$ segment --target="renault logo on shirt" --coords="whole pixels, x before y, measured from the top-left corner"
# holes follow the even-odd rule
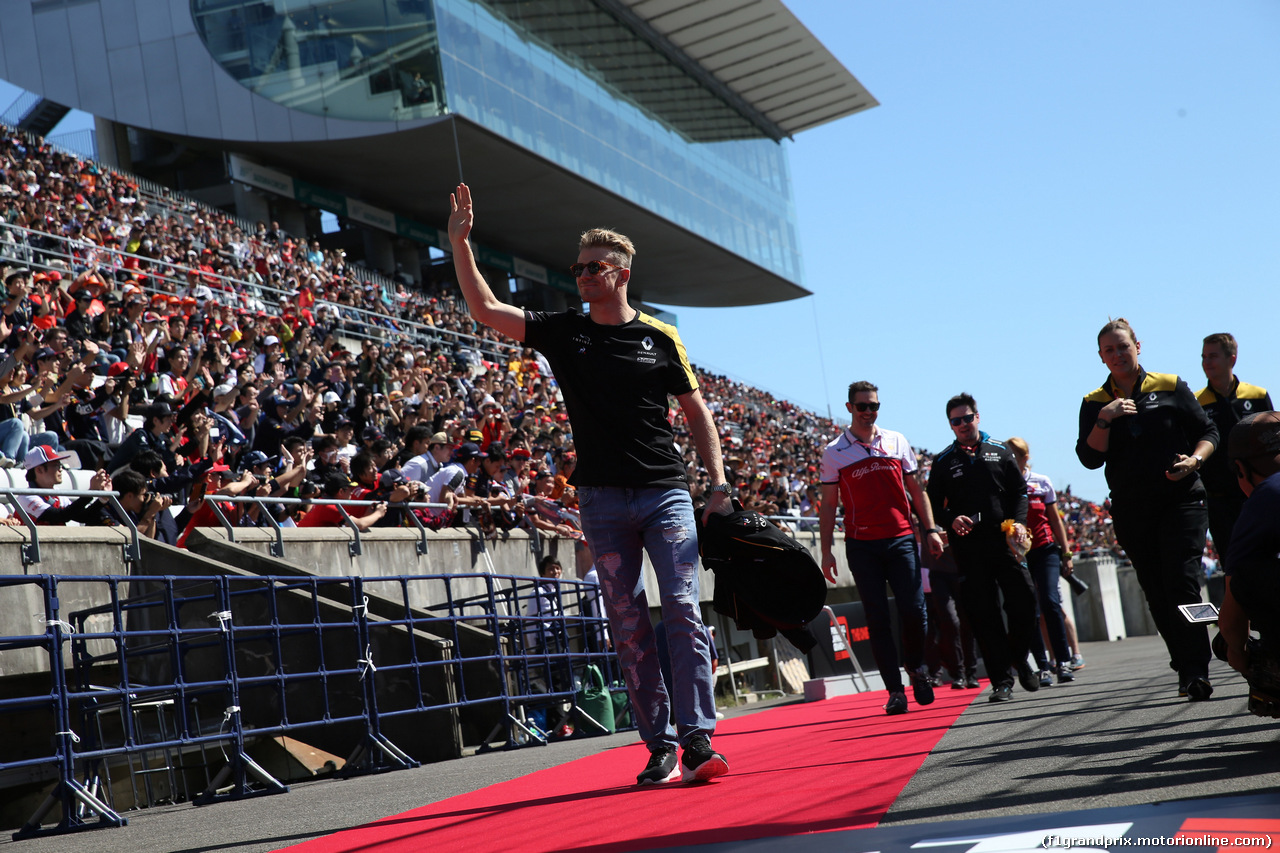
[[[651,351],[654,345],[651,337],[647,336],[641,341],[643,348],[647,351]]]

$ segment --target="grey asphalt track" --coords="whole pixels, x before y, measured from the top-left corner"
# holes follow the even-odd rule
[[[1049,687],[1031,695],[1016,689],[1014,702],[989,705],[985,689],[945,735],[881,822],[882,827],[983,818],[1006,818],[1211,797],[1280,792],[1280,722],[1247,715],[1245,682],[1216,660],[1210,673],[1216,690],[1210,702],[1194,703],[1176,697],[1176,681],[1159,638],[1146,637],[1084,646],[1087,666],[1074,684]],[[632,733],[475,756],[377,776],[295,784],[289,793],[198,808],[183,804],[127,813],[129,826],[11,843],[7,831],[0,842],[3,853],[136,853],[203,853],[210,850],[255,853],[277,849],[636,741]],[[766,849],[787,849],[789,842],[779,839]],[[737,712],[754,713],[770,705],[758,705]]]

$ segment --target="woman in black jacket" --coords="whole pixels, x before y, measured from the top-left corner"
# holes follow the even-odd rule
[[[1099,354],[1111,373],[1102,386],[1084,398],[1080,411],[1077,456],[1088,469],[1104,467],[1111,494],[1111,511],[1116,537],[1132,563],[1158,629],[1170,653],[1170,666],[1179,674],[1179,694],[1195,701],[1207,699],[1212,692],[1207,668],[1211,654],[1205,625],[1187,622],[1177,605],[1200,602],[1201,557],[1206,541],[1207,517],[1204,488],[1197,472],[1219,442],[1218,434],[1184,380],[1173,374],[1148,373],[1139,363],[1140,344],[1128,322],[1121,318],[1105,324],[1098,336]]]

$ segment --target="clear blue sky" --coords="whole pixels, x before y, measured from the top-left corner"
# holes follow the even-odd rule
[[[1052,3],[853,2],[849,0],[787,0],[789,6],[881,103],[880,107],[798,135],[790,151],[807,286],[816,296],[779,305],[724,310],[673,308],[692,359],[809,406],[844,414],[845,388],[853,380],[868,379],[880,386],[881,425],[904,432],[914,445],[937,451],[953,440],[942,411],[949,396],[966,389],[977,398],[985,428],[1000,440],[1016,434],[1029,440],[1036,469],[1091,500],[1107,495],[1103,473],[1084,470],[1074,453],[1080,399],[1105,379],[1095,334],[1111,315],[1129,318],[1143,345],[1141,361],[1148,370],[1182,374],[1195,391],[1204,385],[1198,354],[1205,334],[1230,330],[1241,343],[1237,376],[1280,391],[1280,335],[1276,334],[1280,258],[1280,5],[1270,0],[1207,4],[1180,0]]]
[[[1079,401],[1106,377],[1096,352],[1096,332],[1110,315],[1129,318],[1143,344],[1142,362],[1149,370],[1180,373],[1198,390],[1200,339],[1210,332],[1231,331],[1241,341],[1239,376],[1280,391],[1280,335],[1274,334],[1280,268],[1280,5],[1271,0],[1047,3],[859,2],[852,0],[786,0],[793,10],[882,103],[875,109],[801,134],[789,145],[807,285],[815,297],[772,306],[731,309],[674,308],[691,357],[702,365],[843,418],[845,389],[850,381],[867,378],[881,386],[882,425],[904,432],[913,444],[937,451],[952,440],[942,409],[948,396],[965,389],[977,397],[985,426],[997,439],[1021,434],[1031,445],[1036,469],[1098,501],[1107,493],[1101,472],[1086,472],[1073,455]],[[12,98],[11,87],[0,85],[0,108]]]

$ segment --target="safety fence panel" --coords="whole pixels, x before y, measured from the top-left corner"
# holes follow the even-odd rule
[[[344,774],[393,770],[463,754],[464,741],[483,749],[512,748],[565,736],[599,734],[621,727],[613,708],[626,705],[596,586],[576,581],[475,574],[365,578],[198,576],[0,576],[0,604],[33,613],[31,633],[0,637],[0,673],[34,670],[31,657],[47,660],[47,676],[32,676],[0,697],[0,728],[30,736],[0,743],[0,788],[19,776],[34,784],[53,780],[53,790],[14,838],[127,823],[118,811],[163,802],[192,801],[199,804],[289,790],[249,754],[268,739],[289,737],[345,759]],[[63,612],[60,600],[95,603]],[[56,824],[44,824],[60,805]]]

